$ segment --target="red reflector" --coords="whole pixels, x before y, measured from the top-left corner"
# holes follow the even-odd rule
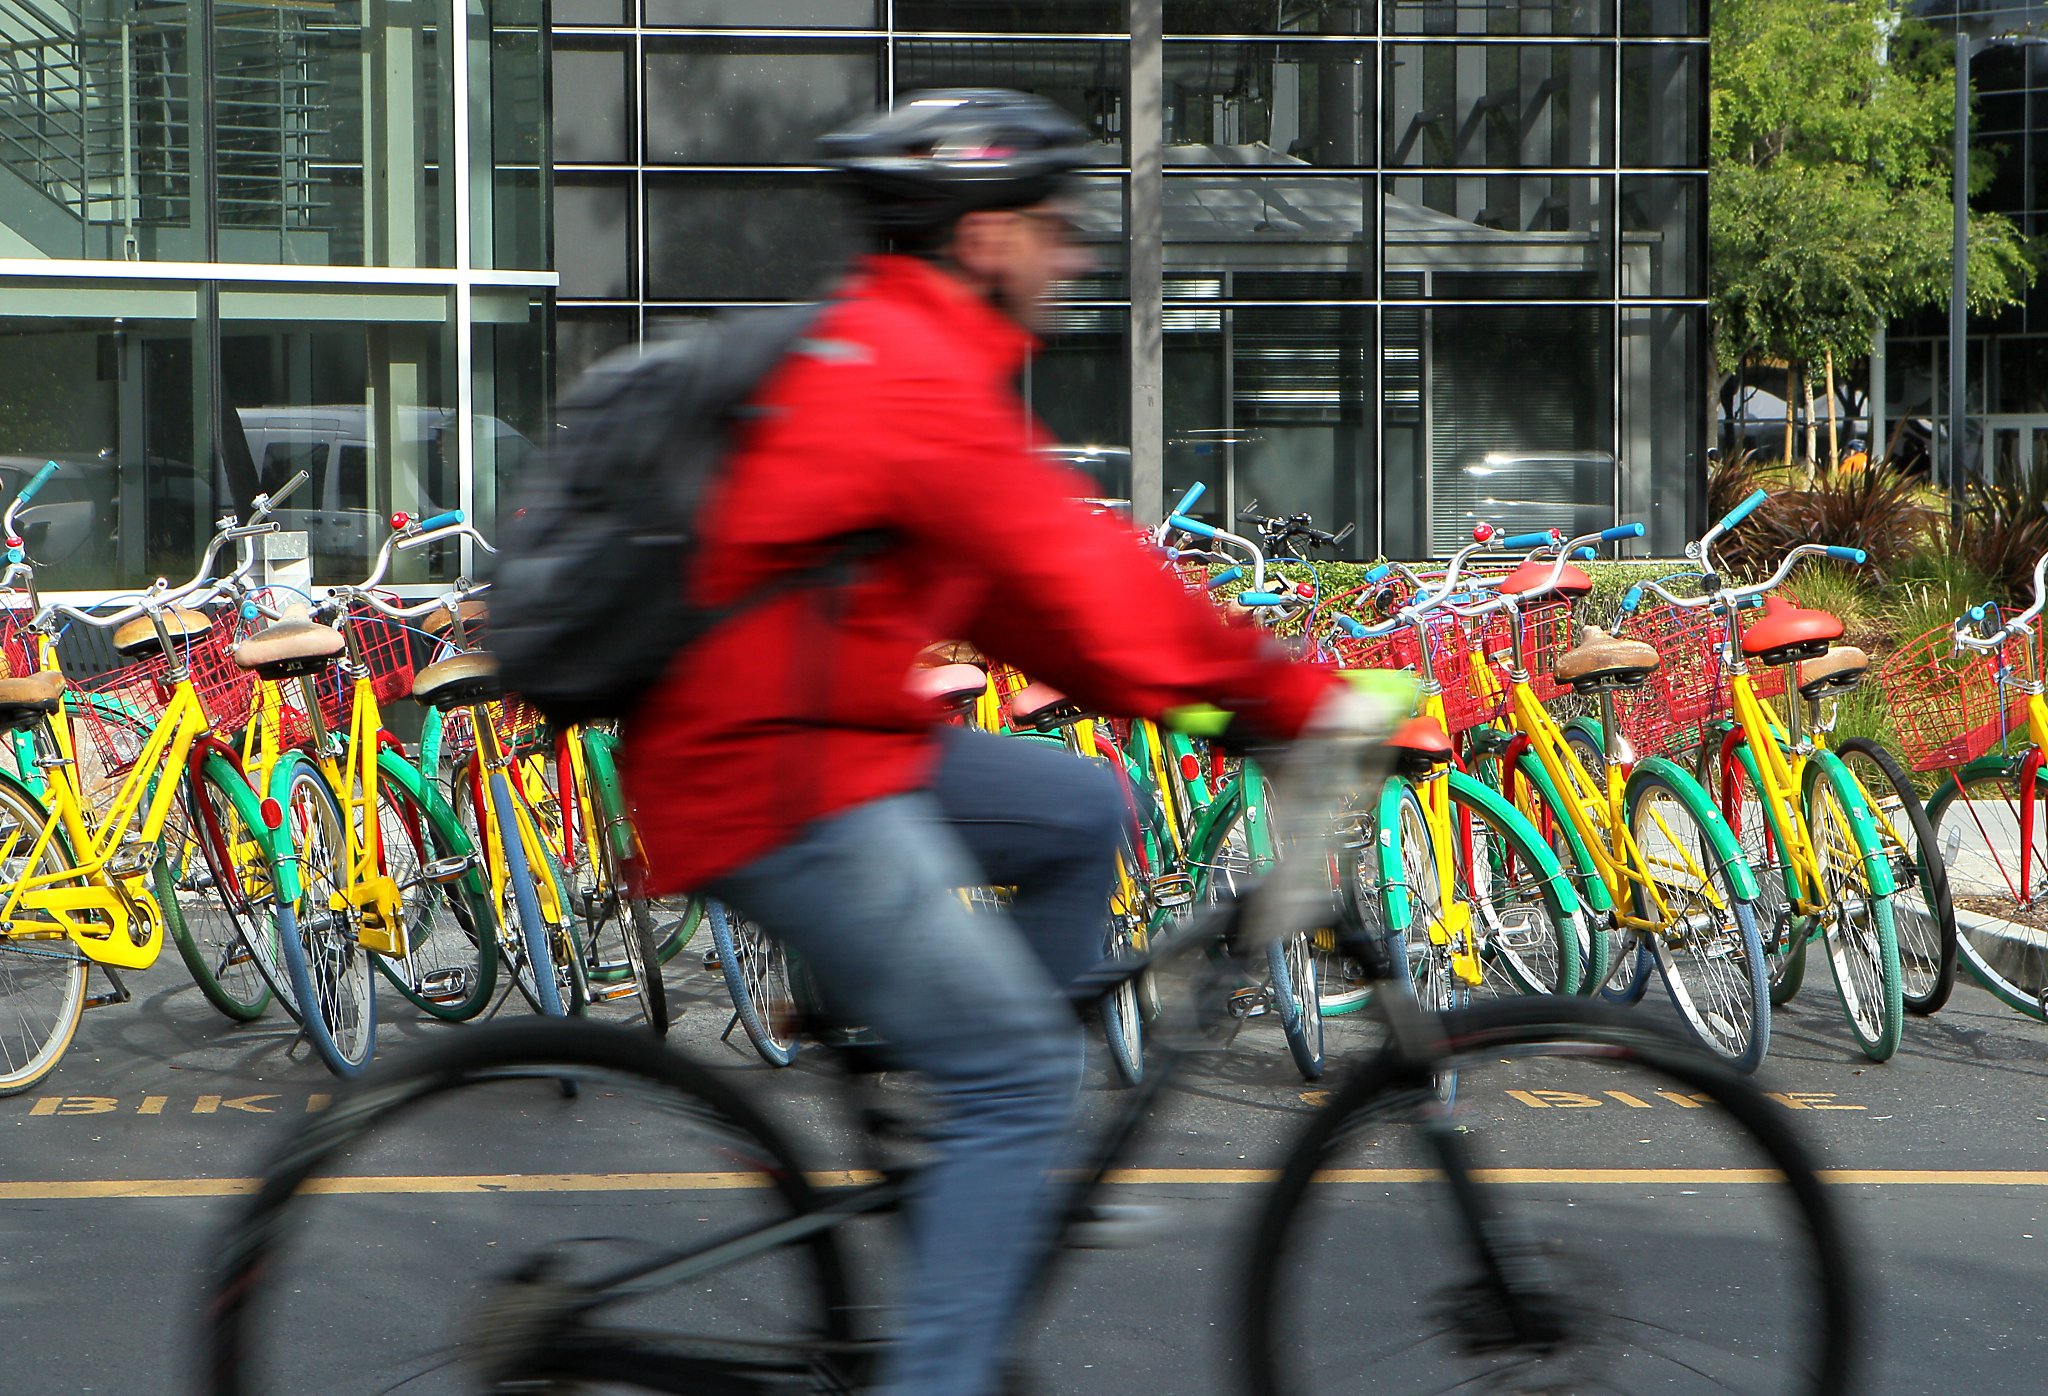
[[[260,815],[264,824],[270,830],[275,831],[281,828],[283,820],[282,806],[275,799],[267,798],[261,802]]]
[[[1309,583],[1299,583],[1294,586],[1295,594],[1305,599],[1314,599],[1316,595],[1315,587]]]
[[[412,521],[410,515],[405,512],[396,512],[390,516],[390,525],[394,531],[403,529]]]
[[[1202,767],[1199,757],[1193,753],[1183,753],[1179,759],[1179,769],[1183,780],[1193,781],[1201,777]]]

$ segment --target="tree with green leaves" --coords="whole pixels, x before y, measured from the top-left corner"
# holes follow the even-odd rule
[[[1952,243],[1953,44],[1906,12],[1902,0],[1716,0],[1713,8],[1709,222],[1714,343],[1726,393],[1742,365],[1770,359],[1789,365],[1788,382],[1805,382],[1821,362],[1850,363],[1866,357],[1874,326],[1948,302]],[[2017,303],[2035,278],[2035,250],[2008,218],[1997,213],[1970,213],[1967,297],[1973,312]],[[1992,160],[1979,157],[1971,166],[1973,188],[1990,180]]]

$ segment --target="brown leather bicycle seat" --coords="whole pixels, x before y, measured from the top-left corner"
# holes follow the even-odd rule
[[[1660,656],[1655,648],[1641,640],[1612,636],[1598,626],[1586,625],[1582,642],[1559,658],[1554,669],[1554,678],[1581,693],[1596,692],[1605,688],[1636,688],[1659,666]]]
[[[162,649],[157,631],[149,615],[144,615],[122,625],[114,631],[111,642],[115,651],[125,657],[135,658],[157,653]],[[183,607],[173,607],[163,613],[164,630],[174,642],[194,638],[205,633],[212,625],[212,619],[204,613]]]
[[[452,656],[429,665],[414,676],[412,698],[428,706],[442,710],[497,698],[502,692],[497,664],[494,657],[486,653],[465,653]]]
[[[274,623],[236,646],[232,657],[239,668],[256,671],[264,679],[283,679],[323,671],[346,650],[346,640],[337,629],[302,618],[293,618]]]
[[[981,667],[968,663],[952,663],[929,668],[913,669],[906,685],[915,696],[949,710],[966,707],[980,698],[987,688],[987,674]]]
[[[1079,720],[1085,716],[1080,707],[1057,690],[1048,685],[1032,682],[1011,696],[1010,707],[1012,721],[1016,726],[1045,730],[1051,730]]]
[[[1803,664],[1798,672],[1799,693],[1810,700],[1847,692],[1858,686],[1867,673],[1870,661],[1865,652],[1858,647],[1845,645],[1832,648],[1824,655]]]
[[[487,604],[484,600],[467,599],[460,602],[459,606],[465,632],[486,623],[488,613]],[[450,629],[453,619],[448,609],[444,606],[430,613],[420,621],[420,629],[429,635],[438,636]]]
[[[1780,665],[1794,660],[1816,658],[1826,653],[1830,642],[1841,637],[1844,627],[1839,618],[1828,612],[1798,607],[1780,597],[1772,596],[1765,599],[1763,616],[1744,632],[1742,649],[1745,655],[1758,658],[1767,665]]]
[[[1499,590],[1504,594],[1524,596],[1542,586],[1556,563],[1552,559],[1526,559],[1500,581]],[[1582,568],[1568,562],[1561,571],[1557,585],[1542,594],[1574,600],[1587,596],[1593,589],[1592,579]]]
[[[0,680],[0,730],[11,730],[27,726],[41,718],[57,712],[67,685],[64,675],[55,671],[45,671],[22,678]]]

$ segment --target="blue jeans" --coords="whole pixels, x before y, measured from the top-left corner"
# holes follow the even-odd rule
[[[887,1396],[987,1396],[995,1389],[1030,1277],[1050,1237],[1058,1195],[1046,1176],[1061,1160],[1071,1135],[1083,1064],[1078,1025],[1062,989],[1100,959],[1124,804],[1110,773],[1046,744],[946,728],[942,758],[931,790],[880,800],[814,823],[788,845],[719,880],[710,890],[803,956],[834,1018],[876,1029],[890,1065],[924,1075],[940,1106],[932,1164],[921,1174],[909,1212],[910,1246],[898,1338],[878,1381]],[[982,884],[1016,887],[1010,915],[970,912],[954,889]]]

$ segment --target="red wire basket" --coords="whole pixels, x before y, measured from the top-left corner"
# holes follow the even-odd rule
[[[74,732],[96,751],[107,773],[117,775],[133,768],[152,729],[162,719],[174,691],[169,658],[159,654],[73,685]],[[217,623],[178,648],[189,667],[191,681],[210,724],[218,731],[236,731],[247,725],[254,696],[255,676],[235,665],[232,654],[235,638],[232,626]]]
[[[352,612],[349,620],[378,704],[385,705],[410,695],[414,671],[413,636],[406,626],[365,608]],[[324,723],[329,731],[345,734],[352,718],[355,682],[338,664],[315,675],[314,686]],[[306,711],[303,688],[296,679],[279,682],[280,715],[279,740],[285,748],[310,742],[313,730]],[[247,715],[235,727],[246,727]]]
[[[2030,642],[2017,637],[2007,640],[2003,654],[1959,648],[1949,626],[1931,629],[1895,651],[1878,666],[1878,682],[1892,713],[1902,753],[1914,771],[1940,771],[1960,766],[2001,745],[2009,733],[2025,733],[2027,695],[1999,677],[2002,662],[2011,679],[2036,680]]]
[[[1496,613],[1471,621],[1444,610],[1432,612],[1425,625],[1433,671],[1443,690],[1446,728],[1452,735],[1499,720],[1506,711],[1509,686],[1507,672],[1515,625],[1520,624],[1531,684],[1539,699],[1547,702],[1564,690],[1549,676],[1557,657],[1568,647],[1571,630],[1571,607],[1566,601],[1554,600],[1523,608],[1518,614]],[[1404,627],[1390,635],[1365,639],[1334,636],[1329,643],[1344,667],[1421,671],[1422,643],[1414,627]],[[1495,683],[1484,686],[1469,658],[1476,649],[1485,655]]]
[[[516,695],[507,694],[491,708],[493,727],[502,746],[512,756],[525,756],[549,749],[553,743],[552,730],[541,713]],[[442,749],[445,759],[466,763],[475,753],[477,745],[469,709],[460,708],[447,711],[443,719]]]
[[[1638,756],[1687,754],[1698,746],[1713,723],[1733,719],[1732,689],[1719,653],[1726,631],[1725,621],[1709,607],[1681,608],[1658,602],[1628,614],[1617,624],[1616,634],[1650,643],[1660,654],[1659,666],[1638,690],[1616,694],[1616,724]],[[1764,666],[1751,662],[1748,670],[1756,697],[1766,701],[1780,697],[1786,690],[1789,665]]]

